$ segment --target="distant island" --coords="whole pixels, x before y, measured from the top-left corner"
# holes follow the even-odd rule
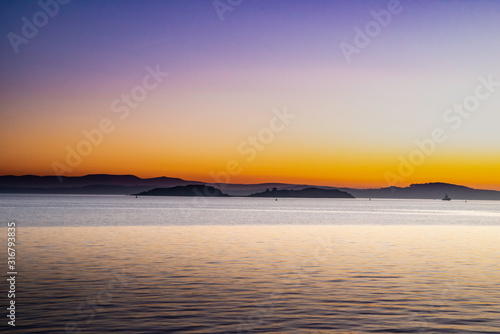
[[[392,187],[368,189],[338,188],[351,193],[358,198],[376,198],[399,199],[433,199],[440,200],[447,194],[452,200],[500,200],[500,191],[475,189],[459,185],[437,182],[432,183],[412,184],[407,187]]]
[[[142,178],[132,175],[91,174],[83,176],[47,176],[25,175],[21,176],[9,175],[0,176],[0,193],[7,194],[87,194],[120,195],[141,194],[157,188],[170,188],[180,186],[194,185],[212,187],[225,195],[246,197],[252,195],[252,197],[267,197],[263,195],[254,195],[264,192],[269,189],[302,191],[308,188],[343,191],[357,198],[417,199],[442,199],[447,193],[451,200],[500,200],[500,191],[476,189],[464,186],[438,182],[430,183],[415,184],[405,187],[391,187],[366,189],[324,186],[301,184],[273,183],[241,184],[231,183],[212,183],[168,177]],[[212,188],[198,188],[201,193],[217,193]],[[271,197],[287,197],[273,194],[267,194]],[[196,196],[191,193],[187,195],[169,195],[172,196]]]
[[[224,193],[219,189],[211,186],[201,185],[188,185],[165,188],[157,188],[131,195],[136,196],[193,196],[216,197],[229,197],[229,195]],[[267,189],[266,191],[252,194],[247,197],[271,197],[275,198],[282,197],[309,198],[353,198],[355,197],[346,192],[334,189],[309,188],[298,190],[278,190],[276,187],[271,190]]]
[[[299,190],[278,190],[276,187],[271,190],[267,189],[266,191],[252,194],[248,197],[273,197],[306,198],[355,198],[354,196],[346,192],[335,189],[330,189],[312,188],[313,187]]]
[[[201,185],[188,185],[184,186],[179,186],[167,188],[156,188],[133,195],[138,196],[193,196],[216,197],[229,197],[229,195],[223,193],[217,188],[211,186]]]

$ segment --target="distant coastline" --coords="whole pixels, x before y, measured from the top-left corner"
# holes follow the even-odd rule
[[[313,187],[297,190],[279,190],[276,188],[271,189],[273,190],[266,189],[266,191],[252,194],[248,197],[274,197],[278,198],[282,197],[297,198],[355,198],[354,196],[344,191],[336,189],[324,189]]]
[[[418,199],[441,199],[447,193],[453,200],[500,200],[500,191],[476,189],[459,185],[437,182],[433,183],[413,184],[407,187],[391,187],[367,189],[310,185],[306,184],[267,183],[253,184],[231,184],[225,183],[213,184],[197,181],[166,177],[148,178],[142,178],[132,175],[120,175],[94,174],[85,176],[67,177],[26,175],[22,176],[0,176],[0,193],[5,194],[103,194],[124,195],[137,194],[150,191],[156,188],[169,188],[181,186],[205,186],[219,189],[222,194],[230,196],[275,197],[315,197],[310,194],[306,195],[304,190],[308,188],[314,188],[317,194],[326,190],[334,190],[344,192],[356,198]],[[278,192],[274,194],[259,194],[275,188]],[[302,191],[302,194],[290,192],[286,195],[287,191]],[[320,197],[328,197],[324,191]],[[184,196],[182,195],[170,195],[174,196]]]
[[[299,190],[279,190],[276,188],[271,189],[273,190],[266,189],[266,191],[248,195],[248,197],[265,197],[280,198],[284,197],[303,198],[353,198],[355,197],[346,192],[334,189],[307,188]],[[179,186],[168,188],[158,188],[131,195],[134,196],[193,196],[216,197],[230,197],[230,195],[224,193],[219,189],[211,186],[201,185],[189,185],[185,186]]]
[[[230,197],[219,189],[211,186],[201,185],[188,185],[184,186],[179,186],[167,188],[156,188],[146,191],[131,195],[135,196],[193,196],[216,197]]]

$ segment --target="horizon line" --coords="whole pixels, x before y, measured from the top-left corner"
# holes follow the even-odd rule
[[[40,177],[73,178],[79,178],[89,176],[132,176],[143,180],[148,179],[167,178],[172,179],[176,179],[188,182],[196,182],[211,185],[225,184],[232,185],[253,185],[276,184],[286,185],[303,186],[311,186],[328,187],[342,189],[352,189],[367,190],[372,189],[397,188],[407,188],[413,185],[428,184],[443,184],[466,187],[472,189],[479,190],[500,191],[500,189],[492,189],[476,188],[466,185],[446,182],[438,181],[431,181],[419,183],[412,183],[405,186],[400,186],[390,185],[379,187],[354,187],[322,185],[318,185],[303,183],[268,182],[250,183],[240,183],[218,182],[209,182],[194,180],[189,180],[179,177],[165,176],[145,177],[141,177],[134,174],[122,174],[90,173],[92,174],[76,175],[71,175],[67,176],[63,175],[44,175],[28,174],[16,175],[12,174],[0,175],[0,177],[20,177],[29,176]]]

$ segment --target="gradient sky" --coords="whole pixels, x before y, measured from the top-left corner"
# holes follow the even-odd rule
[[[3,0],[0,4],[0,157],[0,174],[55,175],[54,162],[66,165],[67,147],[74,149],[86,138],[81,131],[97,128],[102,119],[109,118],[115,128],[78,163],[62,175],[83,175],[92,173],[133,174],[142,177],[168,176],[212,182],[211,173],[226,172],[228,161],[236,161],[241,169],[227,180],[232,183],[285,182],[361,187],[388,186],[387,173],[401,177],[394,185],[441,181],[500,191],[500,86],[455,129],[443,117],[447,109],[473,95],[481,77],[491,76],[500,83],[500,1],[400,1],[401,11],[348,63],[340,48],[341,42],[354,45],[355,27],[361,28],[374,19],[370,12],[387,9],[389,1],[281,1],[247,0],[224,13],[222,22],[211,1],[186,1],[72,1],[59,7],[59,12],[15,53],[8,37],[9,32],[22,35],[23,16],[33,23],[33,16],[42,9],[37,2]],[[157,67],[170,74],[123,120],[112,110],[111,103],[142,83],[148,67]],[[238,148],[269,125],[274,109],[285,109],[296,117],[251,159]],[[398,171],[401,157],[407,159],[417,148],[415,140],[429,139],[434,128],[442,128],[448,137],[410,173],[403,175]]]

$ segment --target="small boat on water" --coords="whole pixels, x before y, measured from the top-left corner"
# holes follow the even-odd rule
[[[446,193],[445,196],[442,200],[445,201],[450,201],[451,199]]]

